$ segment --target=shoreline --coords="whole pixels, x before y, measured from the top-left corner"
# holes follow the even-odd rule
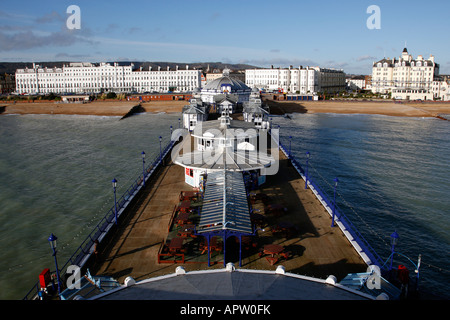
[[[441,114],[450,114],[450,103],[436,102],[404,102],[382,101],[303,101],[299,102],[285,101],[277,101],[270,100],[266,101],[270,108],[271,114],[277,115],[281,115],[293,113],[323,113],[346,114],[374,114],[390,116],[411,117],[437,117]],[[0,103],[0,115],[5,114],[16,114],[20,115],[31,114],[53,114],[76,115],[117,116],[124,116],[139,103],[132,101],[96,101],[83,104],[73,103],[51,102],[40,102],[28,103],[24,102],[14,103]],[[141,103],[142,108],[148,113],[181,113],[183,106],[188,104],[188,101],[181,100],[179,101],[153,101]]]

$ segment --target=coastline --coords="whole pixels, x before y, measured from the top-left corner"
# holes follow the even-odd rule
[[[272,114],[301,113],[323,113],[346,114],[373,114],[390,116],[411,117],[436,117],[441,114],[450,114],[450,103],[434,102],[405,102],[383,101],[304,101],[300,102],[284,101],[267,101],[269,105]]]
[[[347,114],[374,114],[390,116],[413,117],[436,117],[440,114],[450,114],[450,103],[434,102],[404,102],[382,101],[303,101],[299,102],[285,101],[271,101],[266,101],[270,107],[271,114],[306,113],[324,113]],[[54,102],[40,102],[28,103],[24,102],[14,103],[0,103],[0,115],[5,114],[54,114],[77,115],[118,116],[125,116],[137,103],[133,101],[95,101],[85,104]],[[141,104],[145,112],[152,113],[166,112],[167,113],[181,113],[184,105],[189,103],[186,101],[181,100],[179,101],[154,101],[146,102]]]

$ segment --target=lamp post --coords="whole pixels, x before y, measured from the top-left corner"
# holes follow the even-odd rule
[[[163,137],[159,136],[160,148],[160,162],[162,162],[162,145],[161,147],[162,142],[162,138]]]
[[[57,254],[56,247],[56,243],[57,237],[52,233],[48,240],[52,249],[55,262],[56,272],[57,276],[58,288],[58,294],[62,293],[61,292],[61,284],[59,270],[56,255]]]
[[[143,185],[145,188],[145,153],[143,150],[141,154],[142,155],[143,169]]]
[[[291,158],[291,144],[292,136],[289,136],[289,151],[288,156],[290,160]]]
[[[334,180],[335,184],[334,182],[334,199],[333,203],[332,222],[331,227],[334,227],[334,222],[336,206],[336,189],[339,181],[337,177]]]
[[[310,156],[310,152],[308,150],[306,153],[306,168],[305,183],[305,189],[307,189],[308,181],[308,164]]]
[[[397,232],[395,231],[390,235],[391,239],[391,254],[390,269],[388,270],[392,270],[393,260],[393,256],[395,252],[395,246],[397,245],[399,236]]]
[[[116,225],[118,224],[117,221],[117,211],[116,194],[117,181],[115,178],[112,180],[112,184],[114,193],[114,207],[115,217],[115,221]]]

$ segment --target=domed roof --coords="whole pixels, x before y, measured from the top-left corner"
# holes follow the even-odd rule
[[[237,92],[238,90],[247,91],[251,91],[251,89],[243,82],[237,79],[231,78],[229,75],[229,71],[225,70],[224,69],[223,76],[221,77],[213,80],[207,84],[206,85],[203,89],[206,90],[212,90],[222,92],[224,89],[224,87],[229,87],[228,92],[229,93]]]

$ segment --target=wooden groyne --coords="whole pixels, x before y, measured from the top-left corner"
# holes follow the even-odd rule
[[[141,113],[146,112],[145,108],[142,107],[140,103],[139,105],[134,106],[119,120],[122,120],[131,116],[137,113]]]

